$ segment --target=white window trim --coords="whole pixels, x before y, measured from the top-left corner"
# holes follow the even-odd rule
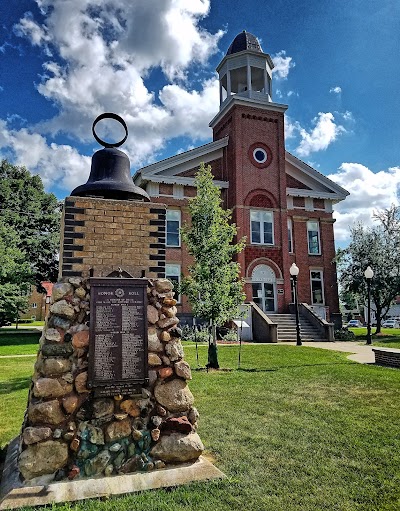
[[[174,277],[178,277],[178,281],[180,285],[181,281],[181,265],[178,263],[166,263],[165,272],[166,277],[167,279],[169,278],[167,274],[167,267],[170,266],[174,266],[178,268],[179,269],[178,274],[179,275],[173,275]],[[181,304],[181,295],[179,294],[180,295],[176,295],[175,298],[177,300],[177,304]]]
[[[311,305],[316,306],[325,306],[325,302],[324,281],[324,273],[322,269],[314,268],[315,269],[310,269],[310,287],[311,301]],[[312,282],[315,281],[321,282],[322,296],[322,303],[314,303],[313,300],[313,295]],[[321,279],[312,279],[311,274],[311,272],[319,272],[321,276]]]
[[[166,216],[166,225],[165,223],[166,229],[166,247],[173,248],[180,248],[181,246],[181,235],[180,231],[181,227],[181,210],[179,209],[175,209],[169,208],[171,209],[167,209]],[[175,211],[179,212],[179,218],[178,237],[178,244],[176,245],[169,245],[168,242],[168,211]]]
[[[260,209],[251,209],[250,212],[250,240],[252,245],[257,245],[274,246],[275,244],[274,222],[274,213],[272,210]],[[264,229],[260,227],[260,233],[262,241],[260,242],[254,242],[252,238],[251,216],[252,212],[267,212],[271,213],[272,217],[272,243],[265,243],[264,240]]]
[[[288,245],[290,241],[290,249],[289,246],[288,246],[289,252],[290,254],[294,253],[293,231],[293,223],[292,218],[287,218],[288,228]],[[290,233],[290,239],[289,236],[289,231]]]
[[[307,241],[308,255],[321,255],[321,243],[320,228],[320,224],[318,220],[309,219],[306,224],[307,232]],[[309,235],[310,230],[307,225],[311,222],[315,223],[317,224],[318,240],[318,253],[316,253],[310,252]]]

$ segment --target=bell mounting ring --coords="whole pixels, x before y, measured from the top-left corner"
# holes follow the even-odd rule
[[[93,123],[92,128],[92,132],[94,137],[99,144],[107,148],[118,147],[122,145],[126,140],[128,136],[128,130],[126,122],[119,115],[110,112],[106,112],[98,116]],[[117,121],[124,127],[125,131],[125,135],[123,139],[118,142],[113,143],[105,142],[97,135],[95,131],[95,127],[99,121],[104,119],[113,119]]]

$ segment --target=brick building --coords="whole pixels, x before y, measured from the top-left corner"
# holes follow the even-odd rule
[[[39,293],[35,285],[31,285],[27,291],[27,295],[29,295],[28,304],[28,308],[24,313],[20,313],[19,319],[25,320],[40,321],[44,321],[48,311],[52,292],[53,283],[49,282],[42,282],[41,285],[45,289],[45,293]]]
[[[348,192],[308,165],[285,150],[284,128],[286,105],[272,102],[272,61],[269,55],[263,52],[257,38],[244,31],[235,38],[217,69],[220,85],[220,109],[210,123],[213,133],[213,141],[194,149],[140,169],[134,176],[135,183],[145,189],[153,202],[167,204],[166,263],[166,277],[177,280],[186,272],[190,260],[180,240],[179,227],[188,220],[188,198],[195,195],[194,176],[201,162],[211,165],[216,184],[221,188],[225,207],[233,209],[233,221],[238,225],[239,237],[245,236],[247,240],[246,248],[238,257],[245,283],[246,300],[253,301],[267,314],[288,312],[292,297],[289,268],[294,261],[299,266],[298,287],[299,301],[309,304],[317,315],[333,322],[339,313],[336,268],[333,259],[335,255],[332,211],[335,203],[345,199]],[[178,312],[187,313],[191,310],[182,296]]]

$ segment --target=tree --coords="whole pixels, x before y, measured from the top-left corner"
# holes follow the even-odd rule
[[[17,235],[14,230],[6,226],[0,221],[0,327],[9,322],[15,321],[18,317],[20,312],[24,311],[27,305],[27,295],[26,291],[30,288],[30,283],[33,279],[33,275],[29,264],[26,260],[26,256],[18,247],[19,240]]]
[[[351,227],[351,241],[349,247],[343,250],[339,250],[337,256],[340,283],[344,292],[359,294],[365,304],[367,301],[367,288],[364,272],[368,265],[374,270],[374,276],[371,282],[371,298],[375,306],[377,323],[376,334],[381,332],[381,322],[400,290],[400,220],[399,215],[400,211],[399,207],[391,206],[390,208],[379,212],[373,216],[380,223],[370,228],[365,227],[361,222]]]
[[[40,289],[40,282],[47,280],[55,282],[57,278],[58,268],[59,237],[60,223],[60,204],[54,194],[45,192],[41,178],[37,176],[32,176],[26,168],[12,165],[4,159],[0,165],[0,218],[4,225],[13,230],[18,239],[18,249],[24,254],[32,270],[34,282]]]
[[[198,194],[189,201],[189,209],[191,216],[191,225],[184,225],[181,230],[183,242],[187,245],[188,251],[194,258],[194,264],[189,267],[189,276],[182,280],[181,289],[183,293],[187,295],[195,315],[206,319],[210,322],[212,334],[212,342],[209,347],[208,367],[219,368],[218,362],[216,338],[216,327],[220,326],[237,315],[239,311],[239,305],[244,302],[243,281],[239,278],[240,272],[240,265],[232,259],[244,248],[245,240],[234,243],[234,239],[237,234],[237,229],[235,224],[230,223],[232,212],[221,207],[222,202],[220,190],[213,182],[213,177],[210,166],[206,166],[202,163],[195,179]]]

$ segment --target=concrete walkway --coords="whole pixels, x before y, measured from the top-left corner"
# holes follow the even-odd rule
[[[373,345],[360,345],[353,342],[338,341],[334,342],[303,342],[303,346],[312,347],[344,352],[353,353],[347,357],[350,360],[361,363],[368,364],[375,362],[375,356],[373,350],[372,352]]]

